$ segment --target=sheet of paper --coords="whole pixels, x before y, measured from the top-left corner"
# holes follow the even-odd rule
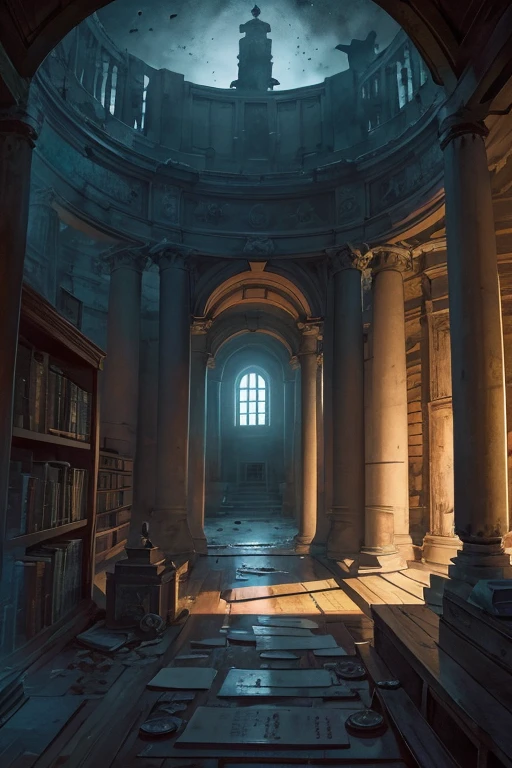
[[[207,690],[210,688],[217,673],[217,670],[210,668],[180,667],[167,667],[160,670],[155,676],[147,685],[148,688],[159,689],[176,689]]]
[[[311,650],[323,648],[332,648],[337,647],[335,639],[330,635],[318,635],[309,637],[269,636],[259,636],[256,643],[258,651],[273,650]]]
[[[311,747],[320,748],[349,746],[349,739],[344,725],[345,717],[337,710],[303,707],[244,707],[231,709],[210,707],[198,707],[192,716],[184,732],[176,741],[176,745],[204,745],[205,749],[213,745],[221,745],[234,747],[252,745],[265,746],[278,745],[282,747]]]
[[[312,620],[296,617],[268,616],[258,616],[258,623],[262,625],[278,627],[294,627],[308,629],[318,629],[319,627],[318,623]]]
[[[259,636],[274,636],[307,637],[312,636],[312,633],[310,629],[303,628],[289,627],[261,626],[254,626],[252,627],[254,635]]]
[[[229,669],[223,684],[232,686],[238,689],[248,687],[328,687],[332,682],[330,671],[323,669],[289,669],[283,670],[261,669],[257,670],[243,669]]]

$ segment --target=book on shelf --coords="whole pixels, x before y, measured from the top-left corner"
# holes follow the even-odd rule
[[[131,509],[129,508],[102,514],[97,518],[97,524],[96,529],[98,533],[121,525],[125,523],[129,523],[131,519]]]
[[[92,397],[90,393],[79,386],[67,376],[64,371],[51,361],[49,355],[20,342],[18,346],[16,366],[13,426],[41,433],[50,434],[86,442],[90,441],[91,421],[91,409]]]
[[[56,540],[29,550],[27,554],[15,561],[14,567],[15,621],[16,648],[31,639],[42,629],[56,622],[77,605],[81,597],[81,581],[83,545],[81,538],[71,540]]]
[[[27,460],[23,461],[11,460],[9,481],[7,519],[7,537],[11,538],[54,528],[85,519],[87,515],[87,470],[71,467],[68,462],[44,461]]]

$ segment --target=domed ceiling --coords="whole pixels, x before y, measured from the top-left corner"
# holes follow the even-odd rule
[[[239,26],[250,19],[255,0],[116,0],[97,13],[111,39],[122,50],[127,50],[156,69],[165,68],[182,74],[191,82],[226,89],[237,76],[237,57],[240,37]],[[370,31],[376,31],[378,51],[386,48],[399,30],[397,23],[371,0],[260,0],[261,19],[270,24],[272,29],[273,75],[280,83],[276,90],[290,89],[318,83],[328,77],[348,68],[347,54],[335,48],[339,44],[349,44],[352,39],[365,39]]]

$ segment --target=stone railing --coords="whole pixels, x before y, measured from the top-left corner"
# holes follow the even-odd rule
[[[363,73],[347,69],[316,85],[292,90],[267,92],[264,97],[251,97],[237,91],[198,85],[185,81],[183,75],[163,69],[156,70],[130,54],[119,51],[105,32],[97,17],[93,16],[70,33],[43,65],[41,75],[62,84],[62,96],[80,112],[115,138],[149,156],[185,163],[199,170],[249,174],[306,171],[338,161],[352,160],[396,140],[430,108],[438,91],[418,53],[404,33],[400,31],[393,41]]]

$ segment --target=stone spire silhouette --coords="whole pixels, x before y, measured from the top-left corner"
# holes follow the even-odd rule
[[[280,84],[272,76],[272,56],[271,52],[272,42],[266,35],[272,31],[270,25],[258,18],[261,12],[256,4],[251,11],[253,18],[239,27],[241,33],[245,33],[245,37],[241,38],[239,42],[238,69],[238,79],[232,82],[230,87],[242,90],[264,92]]]

